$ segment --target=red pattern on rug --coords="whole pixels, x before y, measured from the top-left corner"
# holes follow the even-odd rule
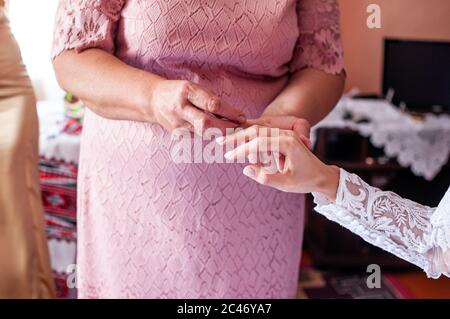
[[[39,165],[40,171],[42,198],[44,209],[46,225],[46,230],[48,239],[54,239],[72,242],[76,242],[76,188],[78,167],[76,165],[54,160],[48,160],[42,158]],[[68,298],[70,291],[67,286],[67,274],[63,273],[59,273],[53,270],[54,277],[57,290],[57,298]]]

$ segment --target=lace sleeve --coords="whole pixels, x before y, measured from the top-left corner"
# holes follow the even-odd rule
[[[436,278],[443,274],[450,277],[450,188],[437,210],[402,198],[395,193],[383,191],[369,185],[356,175],[348,173],[342,170],[335,204],[330,202],[320,194],[314,194],[316,205],[315,210],[329,219],[338,223],[361,237],[365,240],[387,251],[424,269],[429,277]]]
[[[343,52],[340,35],[340,23],[339,6],[337,0],[298,0],[297,7],[297,11],[299,30],[300,34],[297,42],[293,58],[290,65],[290,71],[294,72],[307,67],[315,68],[331,74],[340,74],[344,69],[344,65]]]
[[[114,37],[116,22],[119,20],[121,11],[125,3],[125,0],[59,0],[56,16],[53,45],[52,50],[52,58],[54,58],[64,50],[75,49],[78,53],[86,49],[96,47],[112,53],[114,50]]]

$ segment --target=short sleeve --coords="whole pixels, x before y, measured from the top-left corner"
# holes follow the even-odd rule
[[[55,23],[54,36],[52,51],[52,59],[65,50],[73,49],[80,52],[89,48],[98,48],[112,53],[114,50],[114,42],[117,22],[120,17],[122,9],[125,4],[125,0],[59,0]]]
[[[340,22],[339,5],[337,0],[298,0],[297,5],[297,12],[299,31],[299,37],[295,49],[293,58],[290,64],[290,71],[295,72],[304,68],[310,67],[332,74],[340,74],[344,69],[343,51],[340,33]]]

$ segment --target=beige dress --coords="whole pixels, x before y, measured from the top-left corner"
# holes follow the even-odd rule
[[[48,250],[44,229],[43,213],[40,195],[38,171],[38,124],[33,90],[21,58],[19,49],[10,31],[8,21],[3,10],[0,5],[0,298],[47,298],[55,296],[54,287],[51,275]]]

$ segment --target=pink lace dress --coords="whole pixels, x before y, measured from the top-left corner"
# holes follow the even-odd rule
[[[175,164],[170,157],[172,142],[169,134],[156,124],[109,120],[87,111],[82,138],[78,195],[78,282],[80,298],[280,298],[295,297],[296,293],[303,232],[303,197],[279,192],[256,184],[242,174],[242,164]],[[57,14],[53,56],[69,49],[80,51],[94,47],[108,51],[129,65],[173,79],[187,79],[210,89],[232,105],[238,106],[250,117],[257,117],[285,86],[290,73],[305,67],[313,67],[332,74],[340,73],[343,68],[339,31],[338,6],[336,0],[111,0],[61,0]]]

